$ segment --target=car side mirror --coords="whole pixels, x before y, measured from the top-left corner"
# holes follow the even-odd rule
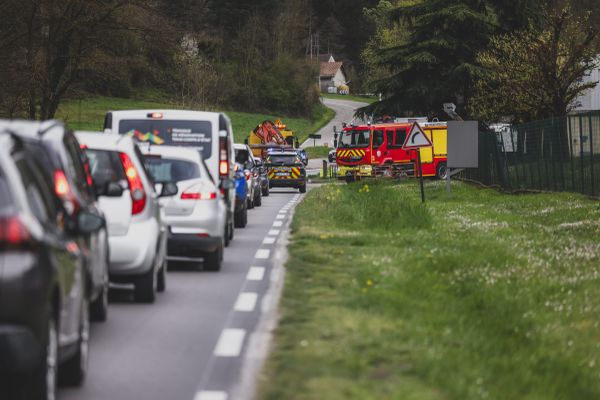
[[[222,189],[227,190],[234,189],[235,187],[235,181],[231,179],[225,179],[221,181],[221,187]]]
[[[95,185],[95,192],[97,197],[103,196],[104,197],[121,197],[124,191],[122,187],[116,182],[108,181],[103,184]]]
[[[334,139],[333,146],[335,148],[337,148],[338,143],[337,139]]]
[[[85,235],[94,233],[100,230],[106,223],[104,218],[96,214],[86,211],[81,211],[77,217],[77,231],[80,233]]]
[[[161,184],[157,184],[155,187],[156,189],[156,186],[161,185],[160,191],[156,190],[160,193],[158,197],[162,198],[163,197],[168,197],[175,196],[178,192],[179,190],[175,182],[165,182]]]

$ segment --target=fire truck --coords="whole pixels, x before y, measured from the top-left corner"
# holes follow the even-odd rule
[[[357,179],[363,177],[390,176],[395,177],[403,175],[416,176],[417,151],[421,152],[422,171],[424,177],[436,177],[442,179],[446,177],[447,169],[447,124],[443,122],[428,122],[422,120],[404,119],[398,119],[393,122],[346,126],[341,132],[337,141],[336,160],[338,167],[338,178]],[[413,150],[402,150],[407,135],[415,122],[419,124],[434,146]]]

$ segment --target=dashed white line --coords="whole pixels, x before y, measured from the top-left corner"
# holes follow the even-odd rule
[[[240,355],[242,350],[243,343],[246,333],[246,331],[242,329],[224,329],[221,334],[218,341],[214,351],[214,356],[225,357],[236,357]]]
[[[265,237],[263,241],[263,244],[271,244],[275,243],[276,239],[275,237]]]
[[[279,235],[280,231],[281,230],[275,229],[273,229],[269,231],[268,235],[271,236],[275,236]]]
[[[258,259],[268,259],[270,255],[270,250],[266,249],[259,249],[256,253],[255,258]]]
[[[285,219],[286,216],[283,214],[278,214],[276,217],[276,219],[281,220],[281,219]]]
[[[239,296],[234,307],[235,310],[241,312],[250,312],[254,311],[257,301],[258,297],[258,293],[246,292],[242,292]]]
[[[279,220],[278,221],[274,221],[273,226],[274,227],[281,227],[283,225],[283,221]]]
[[[194,398],[194,400],[226,400],[228,399],[228,395],[226,392],[218,391],[199,391]]]
[[[258,267],[254,266],[249,269],[247,276],[247,279],[253,281],[261,281],[264,277],[265,272],[265,268],[263,267]]]

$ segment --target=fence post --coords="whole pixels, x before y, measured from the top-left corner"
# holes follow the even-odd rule
[[[328,164],[327,160],[323,160],[322,163],[323,178],[327,179],[328,177]]]
[[[583,118],[581,114],[579,117],[579,132],[580,152],[580,156],[581,178],[581,190],[582,194],[585,194],[585,189],[584,168],[583,146]]]
[[[595,183],[594,164],[594,160],[593,137],[592,114],[590,111],[589,116],[589,139],[590,151],[591,183],[591,195],[594,196],[595,194]]]

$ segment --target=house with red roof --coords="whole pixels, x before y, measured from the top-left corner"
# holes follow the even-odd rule
[[[331,54],[319,55],[320,67],[319,83],[321,92],[334,93],[339,93],[348,94],[349,89],[347,85],[348,82],[346,74],[344,69],[343,62],[337,62]]]

